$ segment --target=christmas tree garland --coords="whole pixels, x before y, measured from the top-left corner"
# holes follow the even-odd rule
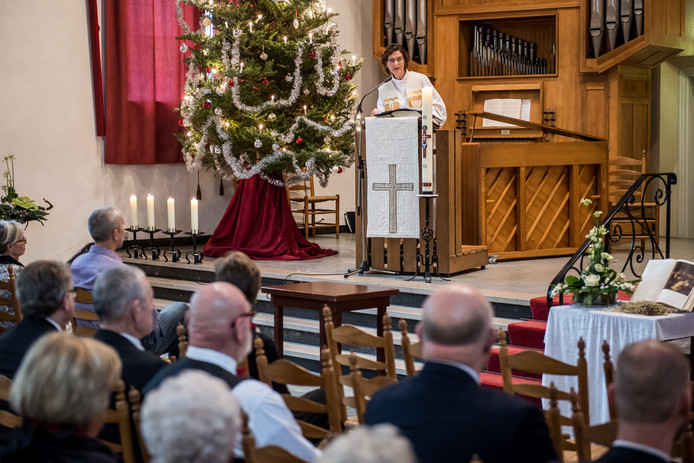
[[[187,66],[184,98],[179,108],[185,133],[178,136],[188,171],[197,171],[204,167],[216,169],[225,180],[234,177],[245,180],[256,174],[276,185],[296,183],[315,175],[324,187],[331,172],[352,164],[353,130],[351,118],[356,96],[355,85],[350,81],[361,66],[361,60],[348,60],[335,43],[337,32],[330,20],[335,15],[320,2],[301,0],[238,0],[224,1],[176,0],[177,16],[184,33],[178,39],[192,42],[191,47],[184,43],[180,48]],[[197,7],[203,12],[197,30],[193,32],[183,18],[181,2]]]

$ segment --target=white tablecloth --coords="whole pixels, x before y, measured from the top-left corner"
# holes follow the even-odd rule
[[[609,413],[603,365],[604,361],[602,346],[604,339],[609,343],[612,361],[617,369],[617,357],[627,345],[646,339],[671,340],[694,336],[694,313],[659,316],[644,316],[613,312],[609,309],[592,309],[570,306],[551,307],[545,337],[545,355],[575,365],[578,358],[578,340],[582,337],[586,343],[585,352],[588,370],[591,424],[603,423],[609,420]],[[544,375],[543,384],[548,386],[553,382],[558,389],[568,391],[572,387],[577,391],[577,381],[573,378],[549,375]],[[563,415],[570,416],[570,406],[562,401],[559,406]]]

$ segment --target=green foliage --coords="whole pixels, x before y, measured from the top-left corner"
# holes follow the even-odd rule
[[[42,225],[48,215],[48,211],[53,207],[52,204],[44,199],[48,207],[39,206],[27,196],[19,196],[15,190],[14,173],[14,155],[10,154],[4,158],[6,169],[3,175],[6,180],[6,185],[2,186],[5,195],[0,200],[0,219],[7,220],[14,220],[23,223],[31,221],[39,221]]]
[[[185,90],[186,96],[179,109],[184,133],[177,136],[189,169],[215,168],[225,177],[247,178],[257,172],[267,178],[278,178],[283,173],[288,182],[295,181],[301,176],[316,174],[324,185],[333,168],[351,165],[354,140],[351,120],[356,94],[352,79],[362,64],[336,46],[337,29],[331,20],[335,15],[314,0],[235,0],[219,2],[184,0],[186,4],[201,8],[204,20],[196,30],[182,23],[185,33],[179,37],[186,45],[182,47],[188,67]],[[180,0],[177,5],[180,20]]]

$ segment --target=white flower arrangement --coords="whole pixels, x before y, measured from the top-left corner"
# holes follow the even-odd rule
[[[615,261],[613,256],[604,251],[604,240],[608,230],[604,226],[599,224],[599,219],[602,214],[601,210],[593,213],[595,225],[586,236],[593,242],[588,248],[589,254],[589,263],[583,269],[578,277],[567,274],[564,282],[554,286],[551,293],[552,297],[565,293],[571,293],[575,295],[575,300],[585,305],[590,306],[593,300],[598,298],[602,295],[610,296],[616,300],[616,295],[619,289],[631,295],[638,280],[626,281],[625,275],[610,269],[610,264]],[[593,201],[584,198],[580,203],[589,209]]]

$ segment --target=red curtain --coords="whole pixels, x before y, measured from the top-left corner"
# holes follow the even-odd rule
[[[179,115],[173,109],[179,106],[183,93],[185,71],[182,61],[183,55],[179,50],[181,42],[174,38],[182,33],[176,17],[175,1],[170,0],[109,0],[105,3],[106,57],[106,132],[105,162],[111,164],[145,164],[182,162],[179,143],[173,135],[181,130],[178,125]],[[197,29],[197,13],[192,7],[184,6],[185,19],[192,29]]]

